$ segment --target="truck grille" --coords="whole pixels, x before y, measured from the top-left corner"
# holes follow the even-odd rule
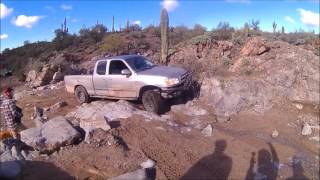
[[[185,83],[183,82],[187,81],[191,80],[192,76],[191,78],[191,73],[187,72],[186,73],[182,75],[181,79],[181,83]]]

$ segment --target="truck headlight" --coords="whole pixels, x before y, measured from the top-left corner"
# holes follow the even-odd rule
[[[165,84],[168,86],[172,86],[178,84],[180,83],[178,82],[180,82],[178,78],[169,78],[165,80]]]

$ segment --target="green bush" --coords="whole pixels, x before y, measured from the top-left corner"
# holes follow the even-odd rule
[[[127,44],[125,41],[125,39],[119,34],[113,33],[104,37],[101,43],[99,49],[105,52],[119,52],[119,50],[126,48]]]

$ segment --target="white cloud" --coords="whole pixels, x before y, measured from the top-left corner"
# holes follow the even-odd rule
[[[230,3],[237,3],[246,4],[250,4],[251,2],[251,0],[225,0],[225,2]]]
[[[6,34],[1,34],[0,36],[0,40],[3,40],[8,38],[8,35]]]
[[[5,4],[1,3],[0,6],[0,18],[2,19],[8,16],[13,12],[13,8],[8,8]]]
[[[312,26],[319,26],[319,20],[320,22],[319,13],[314,12],[300,8],[296,10],[300,13],[300,19],[305,25]]]
[[[71,10],[73,7],[70,5],[62,4],[60,7],[64,10]]]
[[[292,24],[295,24],[295,20],[289,16],[285,16],[284,19],[288,22]]]
[[[137,21],[133,21],[132,24],[135,25],[141,25],[141,21],[139,20],[135,20]]]
[[[17,26],[20,27],[32,28],[32,26],[36,24],[41,18],[44,18],[41,16],[31,16],[19,15],[19,16],[12,20],[12,23]]]
[[[179,5],[179,4],[177,0],[163,0],[161,3],[162,7],[166,9],[168,11],[174,11]]]

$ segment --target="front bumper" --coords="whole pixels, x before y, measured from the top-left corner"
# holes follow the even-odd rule
[[[172,98],[177,97],[183,94],[183,92],[190,90],[192,86],[192,82],[193,82],[191,74],[189,76],[184,79],[181,83],[171,87],[167,87],[161,88],[161,95],[162,97],[167,99],[168,98]]]

